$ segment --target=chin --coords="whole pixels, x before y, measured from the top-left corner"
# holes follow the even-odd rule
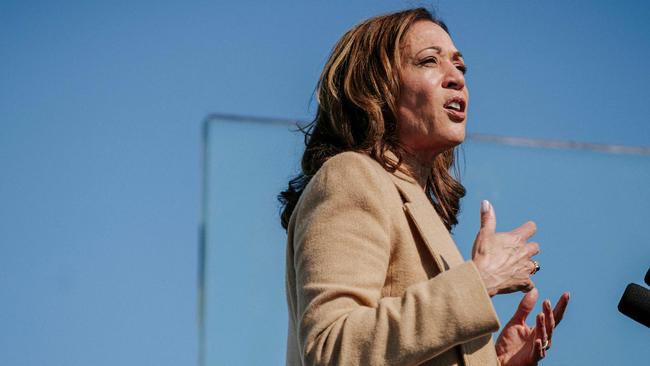
[[[465,134],[463,132],[462,136],[458,136],[460,137],[456,140],[456,145],[458,145],[464,142],[465,138]]]
[[[456,145],[463,143],[465,139],[466,135],[465,122],[463,122],[459,127],[455,134],[454,134]]]
[[[457,146],[464,142],[465,138],[465,132],[463,128],[463,131],[458,133],[453,136],[450,136],[449,143],[450,146],[448,147],[452,148]]]
[[[454,138],[450,138],[445,141],[444,143],[440,144],[436,144],[435,146],[431,146],[429,147],[429,151],[433,152],[433,155],[437,155],[454,148],[464,142],[464,135],[462,136],[458,136]]]

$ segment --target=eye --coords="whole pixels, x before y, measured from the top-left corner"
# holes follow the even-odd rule
[[[435,64],[439,63],[438,62],[438,59],[435,57],[431,56],[424,59],[420,62],[420,65]]]
[[[464,76],[467,72],[467,66],[463,64],[459,64],[461,65],[457,65],[456,68],[461,71]]]

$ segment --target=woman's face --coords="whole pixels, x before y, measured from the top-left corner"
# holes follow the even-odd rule
[[[431,161],[434,156],[459,144],[464,140],[466,113],[468,102],[468,91],[465,85],[464,72],[465,68],[464,61],[448,34],[438,25],[430,21],[421,20],[414,23],[406,33],[401,51],[400,93],[397,103],[397,137],[404,147],[423,161]]]

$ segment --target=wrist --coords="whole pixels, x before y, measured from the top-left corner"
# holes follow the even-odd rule
[[[479,265],[475,259],[472,259],[473,262],[478,272],[485,289],[490,297],[491,297],[495,296],[498,292],[497,288],[493,284],[493,280],[492,282],[493,277],[483,270]]]
[[[493,280],[492,282],[493,277],[486,272],[485,272],[476,259],[472,258],[472,262],[474,263],[474,268],[475,266],[477,271],[485,289],[490,297],[494,297],[499,291],[493,284]]]

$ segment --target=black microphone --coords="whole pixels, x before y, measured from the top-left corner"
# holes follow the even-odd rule
[[[650,328],[650,290],[631,282],[626,288],[624,293],[618,305],[618,309],[621,313]],[[646,275],[645,281],[648,282],[648,275]]]

